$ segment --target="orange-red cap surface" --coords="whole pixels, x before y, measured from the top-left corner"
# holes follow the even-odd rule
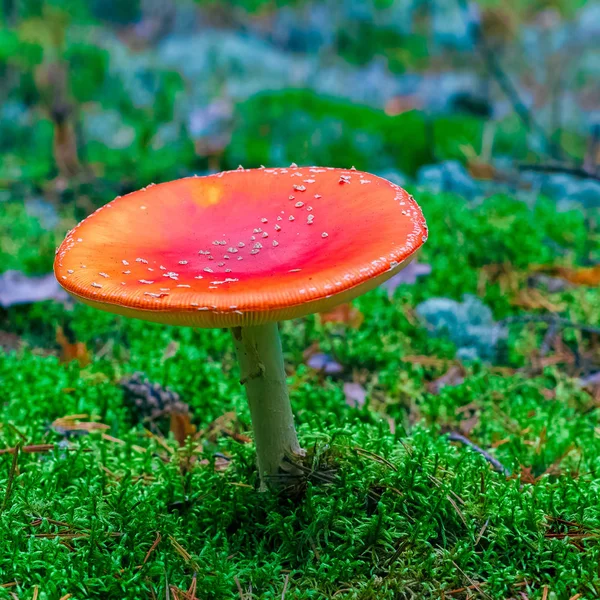
[[[287,168],[240,169],[203,177],[192,177],[148,187],[111,201],[72,229],[58,250],[54,266],[57,279],[69,293],[100,309],[155,322],[202,327],[248,326],[296,317],[328,309],[372,289],[399,271],[406,260],[426,241],[427,229],[420,209],[406,191],[384,179],[356,170],[294,166]]]

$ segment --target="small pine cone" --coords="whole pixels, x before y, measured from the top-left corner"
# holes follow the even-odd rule
[[[188,414],[190,409],[187,404],[181,401],[178,394],[172,390],[159,384],[149,382],[143,373],[137,372],[131,375],[123,377],[119,382],[124,391],[124,402],[131,410],[137,420],[154,420],[164,416],[168,416],[173,413]]]

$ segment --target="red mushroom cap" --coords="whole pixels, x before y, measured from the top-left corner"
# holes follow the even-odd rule
[[[168,324],[201,327],[247,326],[293,318],[329,309],[372,289],[396,273],[428,237],[422,211],[407,192],[387,180],[356,170],[293,166],[289,168],[240,169],[203,177],[191,177],[149,187],[116,199],[101,208],[71,230],[58,250],[54,267],[57,279],[68,292],[94,307],[136,318]]]

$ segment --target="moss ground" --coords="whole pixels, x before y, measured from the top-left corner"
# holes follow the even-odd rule
[[[0,455],[0,598],[120,598],[193,598],[183,592],[194,585],[196,598],[377,599],[414,598],[505,598],[584,599],[600,597],[600,432],[598,399],[579,385],[576,378],[598,366],[600,352],[594,335],[571,327],[561,330],[546,356],[540,354],[547,323],[515,323],[492,364],[475,362],[462,367],[462,382],[435,390],[431,386],[452,366],[456,348],[447,336],[432,336],[415,315],[414,308],[426,298],[442,296],[460,300],[464,293],[479,295],[498,319],[554,309],[573,322],[600,326],[600,288],[575,285],[556,292],[531,287],[531,271],[538,265],[582,265],[600,258],[599,236],[579,212],[561,213],[541,198],[533,208],[509,198],[493,198],[478,206],[457,198],[420,196],[432,232],[419,260],[433,265],[431,275],[397,289],[392,298],[378,289],[353,303],[365,317],[360,327],[322,322],[315,317],[283,324],[282,333],[293,403],[302,442],[309,452],[305,478],[279,494],[257,494],[249,418],[228,333],[157,326],[51,302],[0,310],[0,337],[20,341],[20,348],[0,353],[0,448],[19,448]],[[151,433],[125,401],[119,378],[137,371],[177,392],[190,407],[197,438],[180,446],[170,431]],[[0,219],[0,257],[3,267],[41,273],[50,268],[54,245],[74,219],[66,210],[56,232],[42,233],[16,202],[8,203]],[[306,366],[303,352],[314,343],[344,366],[341,374],[327,377]],[[60,360],[56,326],[88,349],[90,364]],[[67,415],[89,415],[105,429],[71,432],[52,422]],[[501,463],[511,475],[497,472],[480,452],[449,439],[448,432],[462,432]],[[358,409],[345,403],[344,382],[359,382],[367,392],[367,403]],[[223,429],[221,416],[234,411],[234,423]]]

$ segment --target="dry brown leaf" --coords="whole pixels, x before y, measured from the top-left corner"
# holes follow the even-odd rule
[[[556,338],[552,344],[553,354],[546,356],[541,356],[537,349],[532,352],[530,356],[531,368],[533,372],[540,372],[545,368],[551,366],[563,364],[566,365],[574,365],[577,363],[577,359],[574,353],[564,344],[560,338]]]
[[[519,291],[515,298],[511,300],[511,305],[523,308],[527,310],[536,310],[543,309],[552,312],[557,313],[565,310],[566,306],[564,303],[556,303],[551,301],[539,290],[530,288],[526,288]]]
[[[345,303],[339,305],[332,310],[324,313],[319,313],[319,316],[321,323],[343,323],[354,329],[358,329],[364,320],[364,315],[356,308],[349,303]]]
[[[532,272],[537,273],[542,273],[550,277],[556,277],[573,284],[595,287],[600,285],[600,263],[591,267],[570,267],[551,265],[539,265],[532,267]]]
[[[176,355],[180,347],[180,343],[174,340],[172,340],[167,346],[164,351],[162,357],[162,362],[173,357]]]
[[[502,263],[498,264],[494,263],[482,267],[480,271],[478,282],[478,294],[483,297],[488,285],[498,284],[501,290],[504,295],[512,295],[517,294],[527,277],[527,274],[516,270],[508,263]]]
[[[560,267],[556,269],[556,275],[573,284],[594,287],[600,286],[600,264],[591,267],[579,268],[564,268]]]
[[[20,449],[22,452],[29,453],[40,453],[49,451],[54,449],[54,444],[34,444],[32,445],[21,446]],[[8,448],[0,449],[0,454],[13,454],[17,451],[17,447]]]
[[[412,110],[421,108],[422,104],[421,100],[416,95],[399,95],[391,98],[387,101],[384,108],[385,112],[388,116],[396,116]]]
[[[442,368],[455,363],[455,361],[447,359],[432,357],[433,356],[415,355],[407,355],[400,357],[401,361],[422,366],[425,367]]]
[[[7,352],[7,353],[15,350],[19,350],[23,344],[23,340],[17,335],[13,333],[4,331],[0,331],[0,351]]]
[[[231,465],[231,461],[226,458],[220,456],[216,456],[214,462],[214,472],[222,472],[226,470]],[[197,463],[204,466],[210,465],[210,461],[207,459],[202,459]]]
[[[462,434],[468,437],[471,433],[480,422],[480,416],[476,413],[470,417],[459,422],[459,429]]]
[[[91,355],[84,342],[77,342],[71,343],[67,338],[61,326],[58,326],[56,333],[56,342],[61,346],[60,362],[67,363],[77,359],[81,367],[85,367],[91,363]]]
[[[523,483],[534,484],[540,479],[539,475],[538,477],[534,476],[532,472],[532,468],[528,466],[521,466],[521,471],[519,476],[518,476]]]
[[[491,445],[492,448],[496,448],[503,445],[508,443],[511,441],[510,438],[502,438],[504,439],[497,440],[492,442]]]
[[[96,421],[82,420],[90,417],[86,414],[82,414],[80,415],[71,415],[56,419],[51,425],[52,428],[60,433],[75,431],[97,432],[109,430],[111,428],[107,425]]]
[[[196,432],[196,427],[191,422],[191,418],[190,413],[172,412],[170,416],[170,429],[179,445],[180,446],[184,446],[186,441],[189,436],[193,436]]]
[[[552,400],[556,399],[556,390],[547,388],[542,388],[540,391],[546,400]]]
[[[202,438],[204,437],[213,443],[222,435],[228,436],[241,443],[249,443],[253,440],[247,436],[241,433],[240,432],[241,427],[236,414],[233,410],[229,412],[225,413],[210,423],[206,429],[199,432],[197,437]]]
[[[384,419],[386,419],[388,423],[390,432],[393,436],[396,432],[396,425],[395,420],[391,417],[384,415]]]
[[[592,400],[594,406],[600,406],[600,372],[597,372],[592,375],[585,378],[580,378],[579,383],[584,391],[585,391],[591,396]]]
[[[449,386],[454,387],[463,383],[465,374],[465,371],[463,366],[459,364],[452,364],[449,368],[443,375],[432,381],[427,384],[427,390],[431,393],[437,395],[443,387]]]
[[[473,178],[481,180],[495,180],[497,176],[496,168],[491,164],[478,158],[468,159],[467,164],[468,172]]]

